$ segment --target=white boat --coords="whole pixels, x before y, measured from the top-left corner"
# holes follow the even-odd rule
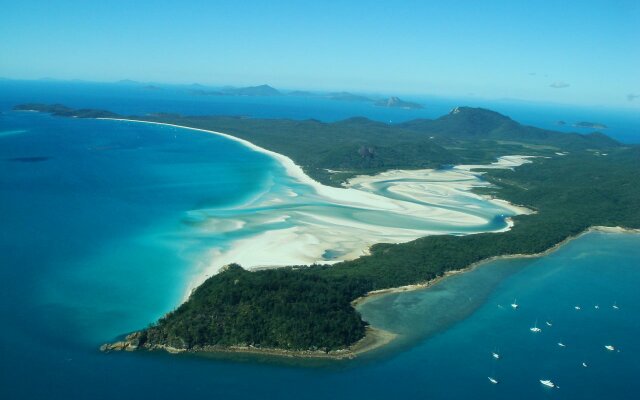
[[[498,384],[499,382],[498,380],[492,377],[488,377],[488,380],[493,384]]]
[[[606,345],[603,347],[609,351],[615,351],[615,350],[614,346],[610,345]]]
[[[498,353],[494,352],[493,351],[492,356],[495,359],[500,359],[501,357]]]
[[[520,306],[517,304],[517,300],[515,298],[514,301],[511,305],[511,307],[514,309],[516,309]]]
[[[558,342],[558,346],[561,347],[566,347],[565,344],[561,343],[563,342]]]
[[[541,332],[541,329],[537,327],[537,319],[534,325],[534,327],[531,327],[530,330],[531,331],[535,333],[537,333]]]
[[[540,383],[546,386],[551,388],[555,388],[557,386],[550,380],[540,380]]]
[[[617,306],[617,301],[612,307],[612,308],[617,310],[618,309],[620,308]]]
[[[552,326],[552,323],[548,321],[546,321],[546,325],[550,327]]]
[[[586,368],[589,366],[584,362],[583,361],[582,365],[585,369]]]
[[[582,307],[578,306],[573,307],[576,309],[574,310],[578,310],[578,311],[582,309],[580,308]]]
[[[595,309],[599,309],[600,308],[599,305],[595,305],[594,307]]]

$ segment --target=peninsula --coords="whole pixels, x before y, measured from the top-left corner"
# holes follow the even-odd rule
[[[640,147],[623,145],[600,133],[585,135],[560,133],[522,125],[501,114],[489,110],[460,107],[435,120],[416,120],[393,125],[357,118],[331,123],[312,121],[268,120],[225,117],[182,116],[160,114],[144,117],[126,117],[100,110],[73,110],[62,106],[27,104],[15,108],[48,112],[65,117],[94,118],[122,118],[165,123],[224,132],[289,157],[314,179],[338,187],[354,176],[396,169],[435,168],[452,164],[486,164],[498,157],[513,154],[536,156],[531,162],[512,169],[485,169],[484,178],[494,186],[476,190],[483,195],[495,197],[536,211],[530,214],[514,216],[512,229],[499,233],[483,233],[464,236],[443,235],[427,236],[404,244],[378,244],[371,247],[369,255],[332,265],[292,266],[266,270],[248,271],[234,264],[208,279],[192,293],[187,301],[152,325],[105,349],[163,349],[171,351],[263,351],[269,354],[323,354],[340,357],[352,354],[370,330],[352,305],[355,300],[375,291],[429,282],[448,273],[497,256],[538,254],[595,226],[640,228],[640,186],[637,171],[640,161]]]

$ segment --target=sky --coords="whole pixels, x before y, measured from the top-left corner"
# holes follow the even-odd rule
[[[128,79],[146,82],[249,86],[266,83],[282,89],[337,90],[415,95],[462,96],[640,108],[640,1],[490,1],[330,1],[187,1],[132,1],[0,0],[0,77],[15,79],[53,78],[110,81]]]

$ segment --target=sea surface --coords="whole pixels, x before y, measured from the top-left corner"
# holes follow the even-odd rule
[[[0,353],[0,399],[255,398],[310,399],[333,398],[565,398],[638,398],[640,313],[640,235],[591,233],[540,259],[506,260],[489,263],[468,273],[447,278],[432,289],[378,297],[359,306],[364,318],[375,325],[400,335],[391,346],[351,362],[307,362],[248,356],[211,358],[150,353],[100,353],[97,346],[124,333],[144,327],[180,303],[187,283],[206,261],[207,250],[238,238],[232,235],[201,234],[190,210],[223,210],[248,202],[275,182],[289,186],[281,166],[271,158],[223,137],[150,125],[56,118],[41,114],[9,111],[20,102],[56,102],[78,107],[100,107],[131,115],[158,111],[336,120],[355,115],[397,121],[446,113],[454,101],[439,99],[422,111],[380,109],[371,105],[318,99],[195,96],[178,89],[148,90],[136,86],[0,81]],[[612,137],[637,143],[637,119],[624,111],[584,115],[574,109],[561,119],[591,120],[609,125]],[[511,103],[523,122],[544,126],[541,109]],[[541,387],[538,379],[551,379],[561,387],[555,390]],[[535,334],[528,329],[536,323],[543,331]],[[509,306],[515,298],[521,306],[515,311]],[[487,376],[498,378],[501,384],[491,385]],[[552,125],[561,112],[546,117]],[[603,345],[612,345],[620,351],[608,352]],[[503,356],[497,361],[490,356],[495,351]]]

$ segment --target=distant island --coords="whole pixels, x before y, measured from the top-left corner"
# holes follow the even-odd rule
[[[233,95],[242,96],[281,96],[282,94],[280,91],[268,85],[264,84],[263,85],[247,87],[237,88],[229,88],[223,91],[224,93]]]
[[[363,102],[373,102],[372,99],[365,96],[353,94],[348,92],[335,92],[328,95],[327,94],[327,98],[334,100],[344,101]]]
[[[608,128],[605,124],[589,122],[583,122],[585,121],[581,122],[578,122],[573,124],[572,126],[578,128],[599,129],[606,129]],[[561,120],[560,120],[556,122],[556,125],[562,126],[566,126],[568,122]]]
[[[397,97],[389,97],[391,98],[381,100],[374,103],[376,106],[392,108],[417,109],[421,109],[425,107],[417,103],[412,102],[404,101]]]
[[[263,96],[282,96],[283,94],[278,90],[268,85],[263,85],[237,88],[229,87],[218,89],[209,89],[202,85],[194,84],[190,85],[189,92],[195,95],[204,96],[254,96],[258,97]]]
[[[586,122],[578,122],[573,125],[576,127],[581,128],[600,129],[605,129],[609,128],[605,125],[600,123]]]
[[[38,103],[26,103],[14,107],[14,110],[19,111],[33,111],[49,113],[56,116],[80,118],[113,118],[118,117],[118,114],[109,111],[96,109],[73,109],[63,105],[59,104],[46,105]]]
[[[420,104],[402,100],[395,96],[379,100],[369,97],[344,91],[339,92],[321,93],[316,93],[308,91],[297,90],[285,93],[269,85],[265,84],[257,86],[244,87],[238,88],[228,87],[217,89],[209,89],[201,85],[193,84],[189,90],[193,95],[208,96],[288,96],[305,97],[326,98],[332,100],[341,101],[371,103],[376,106],[381,107],[409,109],[420,109],[425,108]]]
[[[129,335],[123,340],[102,346],[103,350],[163,349],[172,352],[222,351],[261,352],[267,354],[334,357],[353,357],[367,341],[386,340],[377,337],[353,306],[360,297],[394,288],[424,286],[451,271],[462,270],[478,263],[498,257],[542,254],[595,226],[640,229],[640,187],[636,170],[640,160],[640,146],[623,145],[601,133],[586,134],[563,133],[522,125],[499,113],[484,109],[460,107],[437,119],[420,119],[398,124],[385,124],[360,117],[331,123],[292,120],[162,114],[151,116],[120,116],[101,110],[76,110],[60,105],[27,104],[15,107],[19,110],[36,110],[66,117],[90,118],[94,115],[112,115],[108,117],[171,124],[227,133],[289,157],[314,179],[339,187],[344,180],[359,174],[370,174],[391,169],[416,169],[455,164],[480,164],[490,162],[499,156],[516,154],[534,156],[533,162],[513,169],[488,169],[482,176],[494,186],[475,190],[478,194],[499,198],[535,211],[531,214],[514,216],[511,230],[499,233],[483,233],[465,236],[435,235],[400,244],[378,244],[371,247],[369,255],[331,265],[296,266],[250,271],[234,264],[208,279],[192,293],[187,301],[152,325]]]
[[[298,97],[321,98],[338,101],[370,103],[378,107],[395,108],[411,110],[423,109],[425,107],[418,103],[403,100],[396,96],[392,96],[387,98],[380,98],[377,96],[370,96],[343,91],[335,92],[314,92],[303,90],[283,91],[279,90],[268,84],[263,84],[255,86],[239,87],[226,86],[224,87],[212,87],[196,83],[188,85],[181,85],[185,91],[196,96],[223,96],[274,97],[287,96]],[[163,86],[156,84],[148,84],[126,79],[117,82],[117,84],[124,86],[138,87],[147,90],[162,90]]]

